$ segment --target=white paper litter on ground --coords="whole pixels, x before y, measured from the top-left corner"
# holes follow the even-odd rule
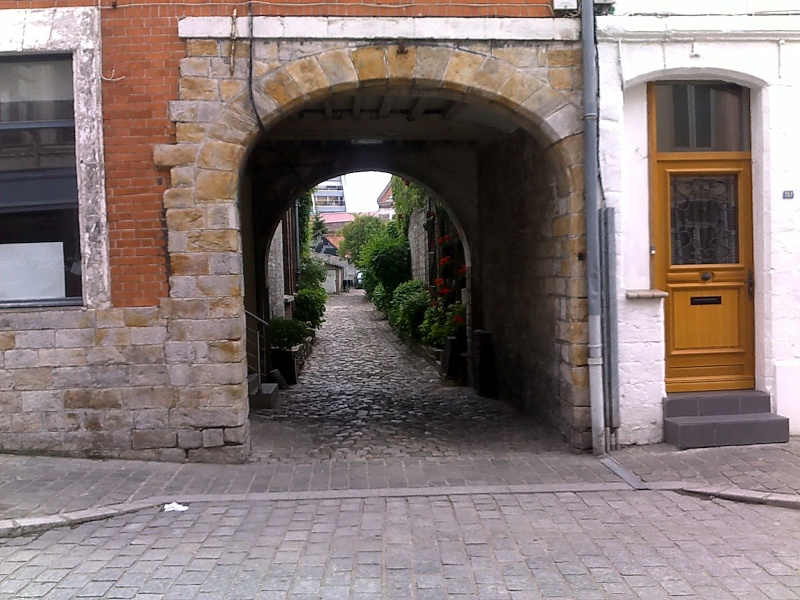
[[[180,504],[176,502],[170,502],[172,503],[165,504],[163,508],[163,512],[180,512],[188,510],[188,506]]]

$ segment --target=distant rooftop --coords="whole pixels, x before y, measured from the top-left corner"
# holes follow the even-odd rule
[[[323,221],[327,224],[334,223],[343,223],[350,222],[355,220],[355,215],[351,213],[343,212],[332,212],[328,213],[321,213],[320,216]]]

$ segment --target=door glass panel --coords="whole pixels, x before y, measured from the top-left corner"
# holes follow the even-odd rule
[[[737,85],[721,82],[694,82],[690,83],[659,83],[655,85],[656,108],[657,146],[659,152],[750,151],[749,89]]]
[[[738,178],[735,174],[725,175],[670,175],[670,217],[671,257],[673,265],[734,264],[739,262],[738,201]]]

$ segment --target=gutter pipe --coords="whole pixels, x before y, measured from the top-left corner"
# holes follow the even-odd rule
[[[586,245],[586,264],[588,287],[588,314],[589,340],[588,357],[592,444],[593,453],[598,456],[606,454],[603,373],[602,320],[602,308],[600,266],[599,204],[598,117],[598,75],[594,0],[582,0],[581,9],[583,70],[584,74],[584,134]]]

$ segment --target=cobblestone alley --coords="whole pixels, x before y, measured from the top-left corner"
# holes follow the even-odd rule
[[[318,334],[316,344],[297,385],[281,393],[279,408],[256,411],[252,416],[254,456],[258,458],[297,460],[328,458],[450,457],[483,455],[490,453],[568,451],[556,434],[541,427],[531,419],[501,401],[479,397],[468,387],[446,387],[441,384],[435,367],[426,359],[415,354],[394,335],[387,322],[359,290],[329,298],[325,322]]]

